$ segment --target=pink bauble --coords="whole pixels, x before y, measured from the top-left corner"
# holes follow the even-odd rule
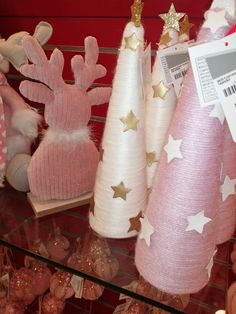
[[[50,270],[46,265],[39,262],[37,263],[35,263],[33,267],[31,269],[33,270],[34,274],[35,282],[34,293],[37,295],[41,295],[45,293],[48,288],[49,288],[51,275],[52,275]]]
[[[71,297],[74,295],[74,291],[70,283],[72,275],[72,274],[69,273],[62,270],[59,270],[51,276],[50,283],[50,291],[52,295],[59,299],[66,299]]]
[[[133,300],[126,311],[124,311],[124,314],[146,314],[148,309],[148,305],[138,301]]]
[[[47,249],[48,253],[51,258],[52,259],[59,262],[63,261],[68,255],[70,246],[70,243],[67,238],[62,235],[59,228],[57,228],[54,235],[51,238],[48,242],[47,245]]]
[[[15,270],[9,284],[10,297],[15,301],[22,301],[26,304],[31,304],[35,298],[36,296],[34,292],[34,288],[36,284],[34,276],[34,272],[30,269],[23,267],[18,270]]]
[[[188,294],[182,295],[170,294],[163,292],[159,290],[156,297],[156,300],[164,304],[169,305],[169,306],[180,310],[184,310],[187,306],[190,300],[190,295]],[[159,313],[158,311],[157,313]],[[162,313],[161,311],[160,313]]]
[[[85,280],[84,283],[83,288],[83,292],[82,297],[87,300],[95,300],[99,298],[102,294],[105,288],[97,284],[87,280]]]
[[[91,240],[89,244],[89,249],[88,253],[91,257],[93,261],[97,260],[99,258],[103,255],[111,255],[111,252],[106,239],[101,237],[96,237]]]
[[[44,296],[42,303],[42,313],[45,314],[59,314],[63,313],[63,311],[65,307],[65,300],[63,299],[58,299],[54,296],[52,294],[48,293],[48,294]]]
[[[25,312],[25,306],[23,302],[18,302],[20,301],[16,302],[18,301],[9,300],[6,305],[5,310],[3,313],[4,314],[24,314]]]
[[[117,259],[111,255],[110,256],[106,255],[104,255],[94,261],[93,269],[96,274],[102,279],[108,281],[112,280],[117,274],[119,269],[119,264]]]

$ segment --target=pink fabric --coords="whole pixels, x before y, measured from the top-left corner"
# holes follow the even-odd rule
[[[233,195],[229,195],[225,201],[222,200],[222,195],[220,192],[219,202],[218,221],[217,240],[217,244],[223,243],[227,241],[231,238],[234,233],[235,229],[236,217],[236,198],[235,194]],[[227,122],[225,122],[224,128],[224,143],[222,172],[221,181],[222,185],[226,176],[230,177],[230,179],[236,179],[236,143],[234,143],[228,127]]]
[[[85,38],[85,60],[80,56],[76,56],[72,59],[71,63],[75,78],[75,85],[70,85],[65,83],[62,77],[64,62],[63,54],[58,50],[54,50],[49,61],[40,45],[32,37],[28,36],[23,38],[23,46],[28,58],[35,64],[31,65],[24,65],[20,70],[25,75],[43,82],[44,84],[26,81],[21,84],[20,89],[25,96],[34,101],[45,103],[45,119],[49,127],[48,132],[49,136],[45,136],[32,158],[28,170],[29,183],[31,192],[41,200],[60,199],[66,199],[78,196],[93,189],[96,170],[99,158],[99,154],[94,144],[90,139],[86,127],[90,118],[92,105],[100,104],[109,100],[111,89],[106,89],[98,88],[88,92],[87,90],[93,80],[106,74],[105,67],[96,64],[98,56],[98,48],[96,39],[92,37]]]
[[[6,135],[5,122],[4,111],[2,99],[0,96],[0,186],[3,186],[4,177],[5,175],[5,171],[7,159],[7,150]]]
[[[168,133],[175,139],[182,139],[181,151],[184,159],[175,159],[168,165],[166,153],[163,152],[146,213],[148,220],[156,231],[151,237],[150,247],[148,247],[143,239],[138,239],[135,260],[138,270],[143,277],[152,284],[165,292],[175,294],[183,294],[194,293],[200,290],[209,280],[207,269],[215,250],[216,238],[216,220],[220,179],[220,172],[223,137],[222,127],[218,119],[208,117],[213,107],[201,107],[199,101],[191,67],[186,77],[175,115]],[[187,217],[195,215],[204,210],[204,215],[213,220],[204,226],[202,234],[195,231],[185,231],[188,226]],[[218,38],[222,38],[229,28],[225,27],[218,30],[214,37],[209,29],[201,29],[198,37],[198,41],[208,41]]]

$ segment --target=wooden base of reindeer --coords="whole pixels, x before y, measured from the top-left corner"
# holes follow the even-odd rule
[[[93,192],[89,192],[78,197],[70,199],[64,200],[57,200],[43,201],[39,201],[33,194],[29,192],[27,195],[29,202],[33,208],[34,212],[37,217],[42,217],[51,214],[57,213],[62,211],[80,206],[87,204],[89,204],[91,198],[93,194]]]

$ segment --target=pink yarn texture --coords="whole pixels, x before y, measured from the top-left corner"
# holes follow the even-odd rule
[[[229,240],[232,236],[235,230],[236,216],[236,198],[235,194],[229,195],[223,202],[222,198],[222,194],[220,192],[219,202],[218,221],[217,240],[217,244],[223,243]],[[226,176],[227,176],[231,179],[236,179],[236,143],[233,142],[227,123],[225,121],[224,130],[224,140],[223,161],[222,168],[221,185],[223,184]]]
[[[166,151],[162,155],[158,172],[155,179],[149,203],[145,213],[149,222],[155,230],[151,236],[150,246],[140,237],[137,243],[135,261],[140,274],[153,285],[168,293],[181,294],[194,293],[200,290],[209,281],[210,266],[215,251],[216,237],[216,221],[220,180],[221,157],[223,142],[223,129],[218,119],[209,116],[214,107],[210,106],[201,108],[194,80],[192,69],[190,68],[186,76],[176,112],[168,133],[175,139],[182,139],[181,150],[183,158],[176,158],[168,163]],[[185,231],[188,227],[188,217],[196,215],[202,211],[209,220],[205,225],[201,233],[195,230]],[[208,28],[201,28],[197,41],[209,41],[224,37],[229,27],[221,27],[214,35]]]
[[[5,174],[5,170],[7,158],[7,150],[6,137],[5,122],[3,104],[1,96],[0,98],[0,187],[1,185],[2,187]]]
[[[91,113],[91,106],[100,104],[109,100],[110,94],[110,88],[95,88],[88,92],[87,90],[94,80],[106,74],[106,69],[101,65],[97,65],[98,53],[98,47],[96,39],[88,36],[85,40],[85,61],[82,56],[72,57],[71,64],[75,79],[75,85],[70,85],[65,83],[62,77],[62,73],[64,64],[64,59],[62,53],[55,48],[49,60],[48,60],[43,50],[37,42],[31,36],[24,37],[23,46],[28,57],[33,64],[21,66],[21,72],[26,76],[43,82],[44,84],[25,81],[21,84],[20,89],[23,94],[31,100],[39,102],[45,103],[45,120],[49,127],[43,139],[38,148],[32,157],[28,170],[29,183],[31,192],[41,200],[60,199],[66,199],[75,197],[93,189],[95,174],[99,158],[99,154],[94,143],[90,138],[87,126]]]

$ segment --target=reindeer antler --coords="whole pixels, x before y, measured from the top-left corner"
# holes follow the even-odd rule
[[[65,85],[62,75],[64,64],[64,59],[63,55],[59,49],[55,49],[51,55],[50,60],[48,60],[43,50],[40,45],[33,37],[29,36],[25,36],[23,39],[23,47],[28,58],[33,64],[23,65],[20,69],[21,73],[26,76],[39,81],[45,84],[53,91],[59,90]]]
[[[102,77],[106,75],[106,71],[105,67],[99,64],[96,64],[98,59],[99,54],[99,50],[96,38],[90,36],[85,38],[85,59],[84,61],[83,57],[78,55],[72,58],[71,62],[71,66],[74,74],[75,80],[75,84],[84,89],[85,90],[87,90],[95,80]]]

